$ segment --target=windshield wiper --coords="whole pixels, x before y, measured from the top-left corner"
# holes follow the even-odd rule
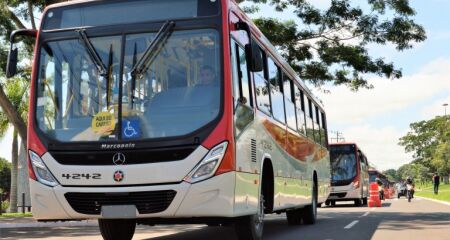
[[[133,67],[131,71],[131,75],[132,75],[134,79],[138,76],[142,75],[147,69],[155,54],[155,50],[163,43],[167,40],[170,34],[175,26],[175,22],[173,21],[166,21],[163,26],[162,26],[153,40],[149,45],[142,56]]]
[[[96,50],[87,36],[85,32],[85,29],[78,29],[80,30],[75,30],[77,31],[79,35],[79,39],[82,41],[85,48],[92,62],[95,64],[98,71],[101,76],[105,77],[108,73],[107,67],[105,66]]]

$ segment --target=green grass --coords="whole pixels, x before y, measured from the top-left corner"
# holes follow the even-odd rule
[[[450,184],[440,184],[439,189],[438,195],[435,195],[433,185],[429,184],[429,185],[420,186],[416,186],[416,191],[415,195],[434,199],[443,201],[450,202]]]
[[[32,217],[32,213],[28,213],[30,212],[24,214],[22,213],[2,213],[2,215],[0,215],[0,218],[7,218],[22,217]]]

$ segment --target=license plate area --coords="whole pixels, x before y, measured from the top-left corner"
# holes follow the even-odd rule
[[[131,219],[136,218],[138,213],[135,205],[106,205],[101,207],[101,217],[107,219]]]

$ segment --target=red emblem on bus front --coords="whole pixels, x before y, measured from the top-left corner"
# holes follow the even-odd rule
[[[116,182],[121,182],[124,178],[124,173],[121,171],[119,170],[115,172],[113,177]]]

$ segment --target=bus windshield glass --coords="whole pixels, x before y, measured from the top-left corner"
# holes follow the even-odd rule
[[[353,179],[356,175],[357,165],[356,158],[355,145],[335,145],[330,147],[330,156],[332,172],[332,181],[336,182],[340,181],[344,181]]]
[[[220,72],[220,43],[218,31],[212,29],[178,30],[171,32],[169,36],[158,44],[146,66],[145,71],[137,75],[132,73],[132,69],[144,54],[150,43],[154,40],[156,33],[129,34],[124,37],[120,36],[96,37],[83,42],[77,39],[55,41],[44,43],[41,48],[36,107],[36,119],[39,129],[49,137],[61,142],[132,140],[150,139],[181,136],[194,132],[217,118],[220,111],[221,87]],[[86,44],[91,44],[94,50],[90,55]],[[104,66],[106,73],[100,73],[99,64]],[[100,60],[96,61],[92,55],[97,55]]]
[[[378,177],[378,173],[373,171],[369,171],[369,181],[370,183],[375,182],[377,177]]]

